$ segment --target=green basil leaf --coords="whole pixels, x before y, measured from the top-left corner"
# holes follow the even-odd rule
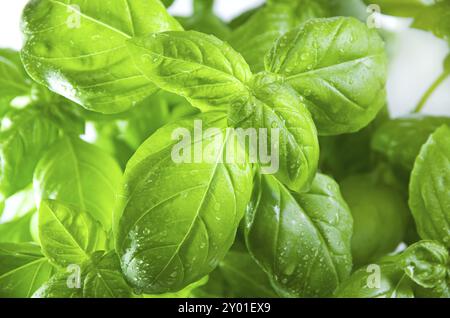
[[[230,42],[234,49],[241,53],[249,64],[254,72],[259,72],[264,70],[264,60],[263,58],[270,49],[277,38],[301,24],[309,19],[328,16],[328,11],[327,6],[324,1],[298,0],[285,3],[270,3],[260,9],[249,18],[247,22],[233,32],[230,38]]]
[[[89,1],[75,0],[37,0],[29,2],[24,11],[22,24],[25,41],[22,56],[25,67],[33,79],[54,91],[91,110],[104,113],[117,113],[128,109],[140,100],[156,91],[156,87],[134,67],[125,44],[130,38],[156,32],[182,29],[175,19],[169,16],[161,2],[157,0],[118,1],[110,0],[106,1],[94,0]]]
[[[349,177],[343,180],[340,184],[343,197],[349,206],[354,220],[352,242],[352,251],[353,261],[356,267],[366,264],[379,258],[395,250],[405,237],[409,220],[409,210],[406,202],[401,193],[394,188],[376,180],[376,176],[372,174],[363,174]]]
[[[371,147],[376,151],[382,154],[392,163],[401,166],[409,172],[413,169],[414,162],[419,153],[422,146],[436,129],[445,124],[450,125],[450,117],[439,117],[419,115],[409,116],[410,117],[399,118],[386,122],[378,128],[373,137]]]
[[[54,270],[46,258],[41,254],[39,246],[31,243],[0,243],[0,297],[5,298],[29,298],[39,287],[42,284],[50,278]]]
[[[414,21],[412,27],[420,29],[431,32],[437,37],[445,39],[450,45],[450,2],[445,0],[441,1],[438,0],[436,4],[427,7],[417,12],[417,15],[414,16]]]
[[[230,102],[248,91],[245,84],[251,77],[251,72],[245,60],[228,45],[217,38],[194,31],[176,32],[154,33],[145,37],[132,39],[127,44],[136,64],[143,74],[162,89],[172,92],[187,98],[192,105],[206,111],[220,108],[224,108],[225,112]]]
[[[79,272],[74,271],[60,272],[54,276],[34,293],[33,298],[128,298],[132,296],[131,288],[126,283],[120,272],[120,264],[116,254],[113,252],[106,253],[102,252],[96,252],[91,257],[92,261],[84,264],[80,268]],[[77,280],[76,274],[79,274],[79,286],[67,284],[69,281],[73,282]]]
[[[270,174],[276,173],[276,177],[292,190],[297,192],[304,191],[308,189],[316,172],[319,158],[319,147],[316,128],[309,112],[297,94],[291,87],[279,83],[277,78],[265,73],[260,73],[254,77],[250,87],[252,94],[243,99],[231,104],[229,115],[229,125],[233,127],[258,129],[267,128],[267,146],[271,145],[272,158],[278,162],[278,169]],[[273,166],[274,160],[270,162]],[[259,139],[263,138],[260,134]]]
[[[31,183],[34,170],[38,161],[43,154],[60,136],[60,130],[51,120],[44,115],[38,107],[29,107],[22,110],[17,110],[9,112],[7,116],[3,119],[0,131],[0,195],[6,198],[24,188]]]
[[[338,285],[348,277],[352,266],[350,246],[350,241],[352,233],[352,217],[347,205],[341,196],[337,183],[327,176],[318,174],[309,193],[301,194],[290,193],[284,186],[271,176],[263,176],[257,183],[252,204],[249,208],[246,218],[246,239],[249,250],[260,266],[267,272],[276,291],[281,295],[287,297],[309,297],[326,296],[333,292]]]
[[[272,287],[266,273],[260,269],[247,251],[231,250],[224,259],[220,263],[217,269],[209,275],[208,283],[194,291],[194,296],[202,298],[277,298],[278,296]]]
[[[448,248],[450,248],[450,168],[449,164],[450,158],[450,131],[449,126],[443,126],[434,132],[422,148],[417,158],[411,175],[409,203],[420,237],[424,239],[432,239],[440,242]]]
[[[63,267],[73,264],[81,264],[88,260],[90,254],[97,250],[104,249],[106,244],[106,234],[102,229],[100,224],[96,222],[85,212],[71,206],[62,204],[56,201],[46,200],[41,203],[39,211],[39,236],[43,253],[53,264]]]
[[[129,162],[125,174],[125,185],[122,197],[122,203],[115,218],[120,219],[117,235],[116,248],[121,259],[122,269],[127,279],[133,286],[147,294],[156,294],[178,291],[203,277],[213,270],[224,257],[234,240],[237,228],[249,199],[252,186],[252,171],[247,163],[222,163],[231,136],[226,129],[226,115],[219,113],[206,113],[199,116],[168,125],[159,130],[144,143]],[[192,147],[201,140],[202,148],[210,160],[198,160],[182,163],[174,163],[173,152],[180,141],[171,139],[171,135],[179,128],[187,129],[192,138],[183,137],[183,144],[192,155]],[[202,121],[204,129],[215,128],[220,130],[210,136],[196,136],[194,119]],[[237,158],[240,157],[238,148]]]
[[[93,219],[101,223],[106,231],[110,231],[112,224],[112,215],[117,195],[122,179],[122,171],[114,159],[96,147],[74,138],[65,137],[50,148],[40,160],[34,175],[34,186],[37,203],[49,199],[74,206],[82,211],[86,211]]]
[[[403,252],[397,255],[389,256],[383,258],[376,263],[360,269],[353,273],[349,279],[343,283],[335,293],[335,296],[341,298],[411,298],[418,296],[426,290],[428,293],[432,293],[436,297],[450,297],[448,282],[450,278],[447,268],[447,264],[449,257],[448,252],[444,247],[437,243],[432,241],[421,241],[410,246]]]
[[[0,49],[0,116],[4,114],[7,110],[7,108],[12,99],[19,96],[28,95],[31,93],[31,83],[22,66],[19,53],[9,49]]]
[[[448,266],[449,254],[445,247],[432,241],[422,241],[421,243],[412,245],[402,254],[402,258],[400,262],[405,270],[406,273],[412,281],[419,286],[426,288],[433,288],[437,287],[443,283],[446,284],[447,280],[450,276],[447,266]],[[450,288],[448,285],[446,289]]]
[[[266,70],[284,77],[284,81],[290,84],[305,100],[321,135],[335,135],[345,133],[355,132],[368,125],[376,116],[385,103],[386,61],[383,41],[375,30],[371,30],[364,24],[353,18],[338,17],[326,19],[316,19],[308,21],[295,30],[289,32],[279,39],[266,57]]]

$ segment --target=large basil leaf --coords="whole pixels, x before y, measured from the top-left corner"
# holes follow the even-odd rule
[[[54,91],[92,110],[104,113],[116,113],[126,110],[142,99],[155,91],[156,87],[134,67],[127,50],[125,43],[130,38],[156,32],[182,29],[175,19],[169,16],[161,2],[157,0],[118,1],[112,0],[33,0],[28,3],[23,14],[23,32],[25,36],[25,43],[22,53],[23,62],[30,75],[38,82],[45,85]]]
[[[352,233],[352,217],[347,205],[342,198],[339,191],[339,186],[331,179],[324,175],[318,174],[310,191],[304,194],[292,194],[284,186],[271,176],[263,176],[257,183],[253,200],[246,217],[246,241],[250,252],[264,270],[268,273],[274,288],[281,295],[287,297],[307,297],[328,296],[349,275],[352,266],[350,246],[350,241]]]
[[[373,137],[371,147],[376,151],[384,155],[391,163],[399,165],[408,171],[412,170],[415,160],[419,153],[422,146],[436,129],[445,124],[450,125],[450,117],[438,117],[419,115],[415,115],[407,117],[395,119],[385,123],[378,128]]]
[[[58,127],[43,113],[39,107],[29,107],[22,110],[17,110],[9,112],[7,116],[3,119],[0,131],[0,196],[7,197],[24,188],[31,183],[34,169],[39,159],[48,148],[52,144],[59,138],[60,132]]]
[[[229,113],[229,124],[234,127],[259,129],[267,128],[267,145],[271,147],[273,136],[277,129],[279,138],[275,140],[275,144],[271,151],[278,163],[278,170],[269,174],[275,173],[276,177],[292,190],[300,192],[308,189],[316,172],[319,159],[319,147],[316,128],[310,114],[301,99],[291,87],[281,84],[271,74],[259,73],[253,80],[250,87],[252,94],[232,104]],[[264,138],[263,134],[259,135],[259,139]],[[274,153],[277,149],[278,154]]]
[[[289,32],[279,39],[266,57],[266,70],[283,76],[285,81],[291,85],[305,100],[321,135],[335,135],[345,133],[355,132],[368,125],[374,118],[385,103],[386,60],[383,42],[377,32],[369,28],[359,21],[353,18],[338,17],[326,19],[314,19],[303,24],[298,28]]]
[[[272,287],[266,273],[256,264],[247,251],[235,250],[231,250],[224,259],[220,263],[217,269],[209,275],[208,283],[194,291],[194,296],[202,298],[274,298],[279,297]]]
[[[105,230],[110,230],[112,225],[112,215],[116,200],[117,192],[119,191],[122,179],[122,172],[117,163],[108,155],[96,147],[74,138],[65,137],[50,148],[40,160],[34,175],[34,185],[37,202],[47,199],[55,200],[65,204],[73,205],[82,211],[86,211],[91,217],[102,224]]]
[[[349,206],[354,220],[352,242],[352,253],[354,265],[358,267],[375,260],[395,250],[405,237],[409,219],[409,210],[406,202],[401,193],[394,188],[378,180],[376,174],[365,174],[352,176],[345,179],[340,183],[342,194]]]
[[[328,16],[329,12],[328,4],[324,1],[310,0],[291,1],[277,2],[273,1],[257,11],[241,26],[235,30],[230,38],[230,42],[235,49],[242,54],[249,64],[254,72],[264,71],[264,56],[271,48],[277,38],[309,19]]]
[[[194,0],[194,12],[191,17],[183,18],[178,18],[178,21],[181,23],[185,30],[193,30],[212,35],[224,40],[228,38],[230,33],[229,27],[219,18],[214,14],[213,10],[214,0]]]
[[[39,236],[43,252],[51,262],[62,267],[74,264],[81,264],[89,260],[89,255],[95,251],[105,249],[106,233],[102,230],[101,225],[93,220],[85,211],[81,211],[77,208],[54,201],[49,200],[41,202],[39,213]]]
[[[447,263],[449,258],[448,252],[444,247],[437,243],[432,241],[421,241],[412,245],[406,250],[400,254],[383,258],[376,263],[360,269],[353,273],[351,277],[341,285],[335,294],[336,297],[345,298],[406,298],[419,297],[425,293],[434,297],[450,297],[449,281],[450,277],[447,267]]]
[[[11,243],[0,243],[0,297],[5,298],[29,298],[39,287],[39,286],[49,279],[53,272],[53,268],[45,257],[41,254],[39,246],[34,244],[28,243],[15,244]]]
[[[222,163],[230,137],[226,129],[226,114],[206,113],[197,117],[183,120],[160,129],[143,144],[129,162],[126,170],[122,204],[116,217],[120,219],[116,243],[116,248],[121,258],[122,269],[127,279],[133,286],[147,294],[157,294],[177,291],[198,280],[212,271],[223,258],[234,241],[235,234],[249,199],[252,186],[252,175],[250,167],[245,163]],[[190,163],[175,163],[172,155],[180,141],[171,139],[171,135],[179,128],[186,129],[193,138],[183,140],[183,144],[188,147],[203,144],[202,148],[208,155],[209,160],[201,160]],[[204,129],[215,127],[220,130],[208,137],[194,135],[194,119],[202,122]]]
[[[229,104],[238,97],[246,93],[248,89],[245,85],[251,77],[251,72],[245,60],[228,45],[217,38],[194,31],[177,32],[173,31],[149,35],[145,37],[133,39],[128,42],[128,46],[137,66],[147,78],[163,89],[186,97],[192,105],[203,110],[222,108],[226,111]]]
[[[424,239],[432,239],[440,242],[448,248],[450,248],[450,130],[448,126],[443,126],[430,136],[428,140],[422,148],[417,158],[411,175],[409,203],[417,228],[419,235]]]
[[[70,271],[66,272],[61,272],[53,276],[49,281],[44,284],[33,294],[33,298],[128,298],[132,296],[132,292],[130,288],[126,283],[120,272],[120,264],[116,254],[113,252],[106,253],[102,252],[96,252],[91,257],[91,261],[81,265],[79,273]],[[68,285],[68,281],[73,280],[72,276],[79,274],[80,286],[72,286]]]

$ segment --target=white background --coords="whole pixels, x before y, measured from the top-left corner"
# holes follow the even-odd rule
[[[388,48],[390,53],[390,63],[388,83],[388,100],[391,111],[395,116],[407,113],[414,108],[422,95],[433,81],[437,78],[442,71],[442,61],[448,53],[448,47],[447,43],[436,38],[432,35],[423,31],[401,28],[396,29],[395,36],[391,40]],[[7,47],[19,49],[21,45],[20,22],[21,11],[27,0],[0,0],[0,47]],[[437,114],[450,115],[450,79],[447,79],[432,96],[425,108],[424,112],[431,114]],[[251,8],[265,1],[262,0],[216,0],[215,11],[225,20],[229,20],[245,9]],[[177,0],[170,12],[180,15],[188,15],[191,11],[191,0]]]

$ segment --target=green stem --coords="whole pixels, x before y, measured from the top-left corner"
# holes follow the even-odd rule
[[[427,102],[428,100],[434,92],[450,74],[446,69],[435,81],[429,88],[425,93],[418,104],[413,112],[414,113],[419,113],[423,108]]]
[[[211,12],[213,11],[214,4],[214,0],[194,0],[194,4],[193,2],[194,8],[194,14],[198,14],[202,13]]]

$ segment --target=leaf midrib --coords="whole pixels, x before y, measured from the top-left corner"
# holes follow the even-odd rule
[[[82,11],[74,10],[74,7],[71,6],[65,3],[60,2],[55,0],[49,0],[51,3],[59,5],[64,7],[70,10],[75,12],[86,19],[104,27],[113,31],[128,39],[132,38],[132,36],[116,28],[97,19],[81,12]]]
[[[212,172],[209,180],[206,186],[206,189],[200,202],[192,222],[189,228],[181,241],[163,269],[158,273],[150,284],[151,286],[157,281],[160,276],[168,267],[172,262],[174,258],[179,252],[181,248],[191,233],[192,229],[196,222],[200,218],[200,214],[206,198],[211,189],[211,185],[216,175],[218,168],[221,164],[219,162],[220,158],[223,156],[223,152],[226,146],[228,140],[229,134],[228,131],[224,139],[224,143],[222,148],[217,158],[214,168]]]

